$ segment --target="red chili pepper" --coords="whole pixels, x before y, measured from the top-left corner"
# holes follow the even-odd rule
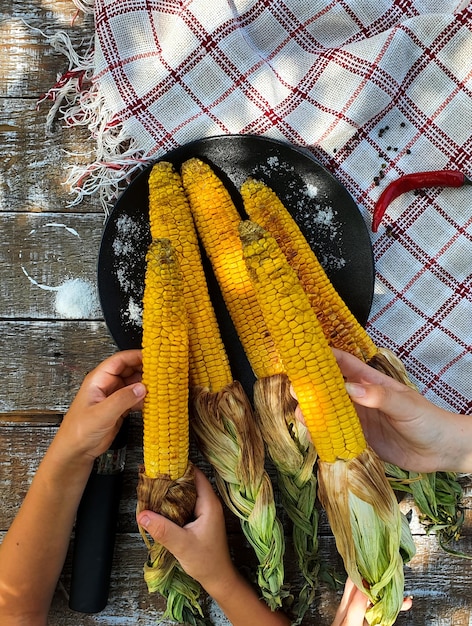
[[[466,184],[472,184],[472,181],[468,180],[462,172],[450,170],[439,170],[414,173],[405,175],[391,182],[384,190],[377,201],[374,210],[372,224],[372,231],[376,232],[388,206],[392,201],[402,194],[415,189],[438,187],[460,187]]]

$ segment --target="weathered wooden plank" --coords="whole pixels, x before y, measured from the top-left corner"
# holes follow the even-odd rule
[[[470,583],[472,571],[472,562],[455,557],[451,557],[446,554],[428,536],[416,537],[417,554],[406,569],[406,589],[408,594],[413,595],[414,601],[414,611],[400,623],[430,626],[469,626],[472,615],[471,590]],[[472,554],[472,546],[471,537],[466,537],[464,543],[467,553]]]
[[[57,320],[53,323],[11,320],[2,320],[0,324],[0,344],[6,356],[2,364],[3,378],[2,393],[0,399],[0,411],[39,409],[62,411],[67,409],[82,381],[85,374],[102,360],[117,350],[103,322],[72,321],[66,322]]]
[[[9,527],[21,504],[37,469],[38,465],[55,433],[58,426],[47,425],[36,426],[18,423],[10,426],[0,421],[0,492],[2,496],[2,505],[0,511],[0,529],[5,530]]]
[[[36,211],[43,210],[50,211],[63,210],[74,199],[65,183],[67,176],[67,165],[91,161],[90,152],[94,147],[88,142],[89,134],[86,128],[61,129],[62,122],[55,123],[51,133],[46,132],[46,117],[52,102],[47,100],[37,108],[38,101],[55,83],[59,75],[68,69],[69,62],[65,55],[53,48],[48,37],[61,30],[68,34],[74,47],[85,51],[93,31],[93,16],[79,13],[71,0],[44,3],[6,0],[0,8],[0,24],[3,52],[0,58],[0,156],[1,167],[0,186],[0,210]],[[77,211],[101,210],[96,202],[87,199]]]
[[[401,626],[470,626],[472,618],[471,588],[472,562],[454,559],[439,550],[431,536],[416,537],[417,554],[409,565],[405,567],[405,593],[413,596],[413,607],[409,612],[400,614],[396,623]],[[145,549],[138,533],[117,535],[108,606],[99,614],[91,616],[70,611],[67,604],[67,595],[69,587],[71,558],[69,553],[51,611],[49,622],[55,626],[77,626],[129,624],[153,625],[157,623],[171,624],[160,620],[164,609],[162,598],[155,594],[149,595],[142,579],[142,565],[145,558]],[[317,595],[303,622],[303,626],[330,626],[342,591],[335,591],[321,581]],[[250,549],[240,536],[230,536],[229,540],[235,563],[248,577],[254,564]],[[333,567],[336,572],[342,573],[342,566],[336,554],[333,537],[320,537],[320,554],[322,559]],[[298,575],[295,570],[295,559],[289,546],[286,561],[286,580],[292,584],[296,593],[298,587]],[[202,599],[206,614],[213,619],[214,626],[223,626],[229,624],[203,593]],[[467,548],[472,551],[472,538],[468,538]]]
[[[71,318],[102,319],[96,284],[97,263],[104,219],[102,214],[52,213],[0,213],[0,239],[3,243],[0,252],[0,318],[23,319],[66,319]]]
[[[0,413],[0,426],[6,424],[20,424],[25,426],[30,424],[51,425],[59,425],[63,418],[63,412],[51,411],[31,410],[29,411],[13,411]]]
[[[74,46],[79,46],[84,39],[88,41],[93,30],[93,17],[79,12],[71,0],[59,0],[52,2],[35,2],[19,0],[3,0],[0,9],[0,24],[2,43],[2,54],[0,58],[0,97],[14,98],[21,97],[36,98],[48,90],[56,80],[57,74],[67,70],[68,64],[66,57],[52,48],[46,36],[61,30],[68,33]]]
[[[0,98],[0,211],[64,212],[75,198],[66,184],[69,166],[91,162],[93,158],[90,153],[93,147],[88,140],[88,131],[81,127],[63,129],[60,123],[55,124],[52,134],[46,131],[46,119],[48,104],[37,110],[35,100],[25,99]],[[73,209],[77,212],[96,212],[104,215],[97,199],[87,198]]]

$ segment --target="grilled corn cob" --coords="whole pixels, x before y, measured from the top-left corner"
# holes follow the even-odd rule
[[[215,313],[211,303],[199,249],[199,245],[188,201],[179,174],[169,162],[162,161],[154,164],[149,177],[149,213],[151,234],[152,238],[168,238],[176,252],[182,275],[182,288],[189,324],[189,375],[190,385],[206,386],[215,391],[224,387],[231,379],[229,362],[223,346]]]
[[[337,292],[293,218],[273,190],[260,181],[249,178],[243,184],[241,189],[245,210],[251,219],[264,228],[274,236],[287,259],[295,271],[319,319],[326,337],[330,345],[355,355],[372,366],[409,386],[414,387],[402,363],[390,350],[378,347],[348,308]]]
[[[147,389],[143,407],[143,438],[144,472],[150,478],[166,477],[174,481],[184,475],[187,468],[189,443],[188,398],[188,322],[183,295],[182,278],[176,257],[168,240],[156,240],[149,246],[143,301],[143,336],[142,340],[143,362],[143,372],[142,379]]]
[[[244,246],[243,253],[269,330],[282,360],[284,368],[293,386],[318,455],[322,461],[333,462],[339,458],[346,459],[356,458],[367,446],[357,413],[345,390],[343,376],[334,376],[333,372],[339,371],[334,357],[327,345],[323,330],[295,273],[289,265],[274,238],[253,222],[243,222],[240,228]]]
[[[366,362],[378,352],[376,346],[340,297],[297,224],[273,190],[260,181],[249,178],[243,183],[241,190],[245,211],[251,219],[273,235],[301,282],[319,319],[325,335],[332,346],[350,352]]]
[[[147,390],[143,408],[143,446],[144,464],[139,473],[137,511],[152,510],[160,513],[182,525],[190,519],[196,502],[193,467],[188,459],[189,441],[188,396],[188,324],[182,289],[182,278],[175,253],[168,239],[159,239],[152,242],[148,249],[143,302],[143,373],[142,378]],[[175,620],[196,624],[200,623],[201,609],[198,603],[200,586],[183,571],[174,557],[160,544],[150,542],[144,530],[139,528],[149,551],[149,557],[144,569],[144,576],[150,592],[159,591],[167,600],[166,616]]]
[[[282,525],[277,517],[272,486],[264,467],[264,447],[260,433],[254,421],[251,405],[241,385],[225,373],[226,379],[220,375],[216,384],[210,372],[210,385],[193,384],[191,405],[193,413],[192,427],[200,448],[214,469],[218,488],[226,504],[240,519],[243,532],[253,547],[258,559],[257,579],[264,599],[273,610],[280,607],[285,593],[283,587],[284,571],[283,567],[284,537]],[[265,328],[261,328],[262,317],[249,280],[244,262],[237,228],[240,218],[226,189],[210,168],[198,159],[192,159],[182,165],[182,180],[200,236],[241,339],[245,343],[246,353],[254,370],[260,373],[266,367],[277,367],[279,363]],[[204,360],[208,356],[204,349]]]
[[[287,374],[292,384],[319,457],[319,495],[327,514],[348,574],[359,588],[364,591],[373,604],[367,615],[371,624],[389,626],[394,623],[403,602],[403,556],[410,558],[415,549],[405,519],[401,514],[394,494],[386,478],[382,462],[367,445],[357,414],[345,390],[343,378],[327,342],[320,324],[298,279],[273,237],[253,222],[244,222],[240,227],[244,256],[269,330],[273,338]],[[373,530],[369,535],[364,534],[367,527]],[[364,589],[364,580],[369,588]]]
[[[196,158],[192,158],[184,163],[181,168],[182,181],[189,200],[197,230],[218,282],[226,305],[246,354],[256,377],[262,377],[275,370],[282,371],[279,359],[264,323],[257,300],[242,258],[242,251],[237,229],[241,218],[226,188],[209,165]]]
[[[293,420],[293,412],[279,395],[273,396],[277,381],[272,378],[282,371],[282,366],[266,328],[242,256],[241,244],[237,227],[240,221],[240,216],[226,188],[208,165],[197,159],[192,159],[182,166],[182,179],[190,200],[191,208],[199,234],[211,263],[239,337],[258,380],[255,387],[255,398],[257,413],[261,416],[260,423],[263,433],[268,429],[276,438],[277,434],[288,437],[291,445],[279,456],[280,449],[269,445],[269,452],[280,469],[280,483],[283,501],[288,512],[294,521],[294,545],[298,555],[300,567],[306,581],[301,593],[296,611],[300,620],[311,601],[319,568],[317,558],[317,534],[318,516],[317,509],[313,506],[316,495],[316,479],[313,474],[313,467],[316,461],[316,454],[311,443],[298,433],[304,429]],[[271,414],[274,405],[278,405],[276,413]],[[297,462],[302,463],[303,469],[294,466]],[[271,417],[278,419],[270,423]],[[273,601],[269,596],[268,600],[271,605]]]

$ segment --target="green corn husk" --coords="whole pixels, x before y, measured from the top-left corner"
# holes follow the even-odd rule
[[[317,481],[314,472],[317,456],[306,428],[295,416],[296,400],[290,395],[290,384],[288,378],[282,374],[256,380],[254,391],[254,403],[259,426],[270,456],[275,466],[283,506],[293,524],[293,544],[297,557],[299,569],[305,580],[293,611],[297,617],[292,626],[300,623],[313,600],[317,585],[320,566],[318,555],[318,511],[315,505],[317,492]]]
[[[283,527],[277,517],[272,486],[270,479],[264,468],[265,454],[263,439],[255,422],[251,405],[240,383],[235,381],[219,392],[211,393],[207,389],[197,388],[193,390],[192,404],[193,418],[190,424],[197,438],[200,449],[214,469],[218,489],[226,505],[240,520],[244,534],[254,550],[258,560],[257,580],[264,599],[272,610],[279,608],[288,593],[284,588],[284,573],[283,558],[285,547]]]
[[[450,543],[459,539],[464,520],[462,501],[463,492],[456,473],[448,472],[419,473],[402,469],[392,464],[385,464],[387,475],[392,479],[395,489],[407,492],[411,494],[420,512],[420,519],[427,532],[436,532],[441,546],[445,551],[467,558],[472,558],[460,551],[452,550]],[[402,362],[394,353],[387,349],[380,348],[377,355],[369,361],[369,365],[417,391],[416,386],[411,380]]]
[[[185,572],[172,554],[160,544],[151,540],[143,528],[138,528],[148,549],[148,559],[144,566],[144,578],[150,593],[159,592],[166,600],[166,610],[163,616],[179,623],[187,623],[193,626],[204,626],[209,623],[203,616],[199,600],[201,586]],[[175,481],[165,477],[153,479],[145,475],[143,467],[140,472],[137,489],[137,513],[146,510],[156,511],[182,526],[192,518],[196,499],[196,491],[194,481],[194,465],[189,462],[185,475]]]
[[[371,626],[393,626],[404,600],[404,563],[410,560],[415,552],[415,547],[406,518],[400,511],[395,495],[385,475],[383,463],[369,447],[356,458],[348,461],[338,460],[333,463],[318,462],[319,498],[325,510],[347,573],[357,587],[365,592],[372,604],[366,614],[366,619]]]
[[[472,556],[452,547],[451,544],[459,540],[465,519],[463,503],[463,490],[456,473],[448,472],[419,473],[403,470],[393,464],[385,463],[386,472],[395,490],[409,493],[413,498],[419,510],[419,518],[427,533],[435,533],[441,547],[447,552],[465,558],[472,558]]]
[[[198,602],[201,591],[199,583],[189,577],[175,560],[168,563],[169,553],[165,555],[156,545],[151,549],[148,562],[144,565],[144,577],[150,593],[159,592],[166,600],[166,610],[162,618],[171,619],[179,623],[189,624],[193,626],[205,626],[211,622],[204,618],[202,610]]]

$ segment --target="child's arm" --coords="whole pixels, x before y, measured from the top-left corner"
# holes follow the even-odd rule
[[[115,354],[88,374],[40,465],[18,514],[0,546],[0,623],[4,626],[25,624],[38,626],[47,624],[47,616],[56,585],[64,562],[77,509],[95,459],[109,447],[129,410],[137,408],[145,394],[144,386],[140,383],[141,353],[137,350]]]

